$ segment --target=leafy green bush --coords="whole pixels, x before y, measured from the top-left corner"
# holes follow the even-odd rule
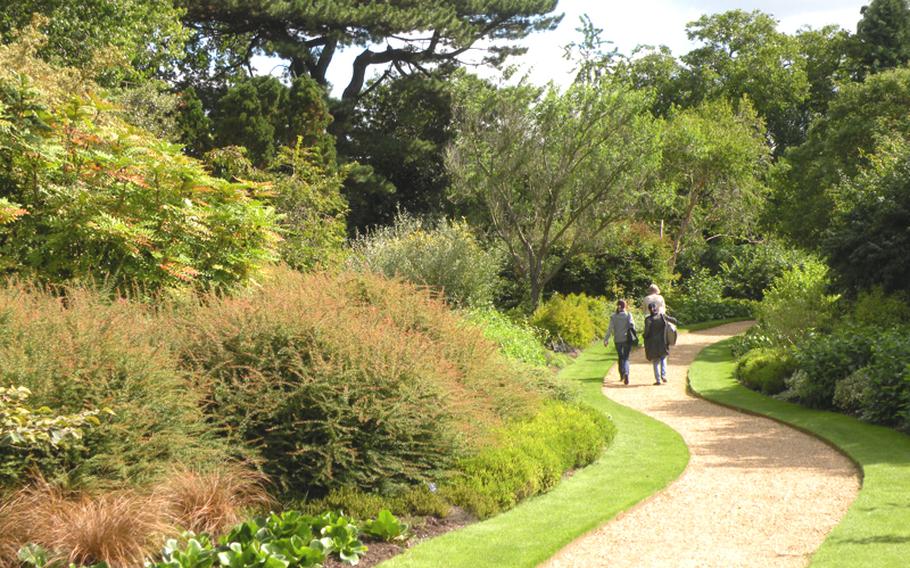
[[[458,466],[458,476],[441,490],[453,503],[466,508],[481,518],[487,517],[513,506],[522,499],[548,490],[558,483],[566,470],[592,463],[615,435],[615,427],[602,413],[588,407],[553,402],[546,405],[543,411],[529,420],[516,422],[505,428],[498,443],[460,462]]]
[[[547,364],[547,358],[546,351],[540,339],[540,332],[528,324],[515,321],[493,308],[473,308],[466,312],[466,320],[479,326],[486,338],[498,344],[503,354],[513,359],[532,365],[542,366]]]
[[[813,259],[807,259],[802,264],[785,272],[773,281],[758,309],[758,315],[760,323],[768,334],[781,341],[792,344],[812,330],[826,329],[833,319],[837,296],[827,294],[828,278],[828,268],[822,263]]]
[[[723,296],[725,286],[723,277],[711,274],[707,269],[697,269],[683,284],[680,292],[668,294],[667,298],[668,310],[671,314],[685,324],[690,324],[714,320],[743,317],[752,317],[753,307],[751,302],[747,300],[728,298]]]
[[[561,342],[576,347],[584,347],[595,338],[595,326],[586,307],[569,301],[563,296],[557,294],[535,310],[531,317],[531,323],[536,327],[546,330],[555,342]]]
[[[81,442],[85,431],[100,425],[99,410],[88,410],[68,415],[54,415],[51,409],[45,407],[33,409],[26,405],[31,392],[25,387],[0,387],[0,486],[17,482],[30,470],[36,470],[46,476],[52,474],[52,468],[65,467],[68,460],[60,460],[69,453],[77,454],[87,449]]]
[[[229,450],[213,435],[214,425],[205,421],[202,396],[180,368],[176,357],[164,345],[160,335],[171,332],[169,324],[162,325],[153,311],[137,303],[110,300],[109,295],[86,288],[46,289],[22,283],[9,282],[0,284],[0,386],[18,385],[29,389],[34,406],[47,406],[62,414],[79,414],[87,408],[108,408],[114,413],[88,432],[83,441],[86,451],[72,457],[65,468],[56,467],[54,461],[40,464],[51,480],[68,485],[87,483],[145,482],[178,466],[213,467],[231,455],[244,454],[242,447]]]
[[[785,246],[778,241],[772,240],[764,243],[736,245],[731,249],[732,255],[720,263],[720,276],[724,284],[723,292],[725,297],[759,301],[763,299],[764,291],[769,288],[772,282],[787,270],[798,264],[804,257],[805,253]]]
[[[865,290],[859,293],[853,305],[852,320],[862,327],[875,327],[883,329],[910,324],[910,299],[906,293],[886,294],[881,287],[876,287],[869,290]]]
[[[392,226],[378,228],[353,241],[351,265],[357,271],[371,271],[391,278],[399,277],[415,284],[428,286],[444,294],[451,303],[457,306],[483,306],[491,303],[500,284],[499,273],[503,263],[502,257],[496,250],[482,245],[466,222],[442,220],[434,224],[400,213]]]
[[[341,263],[345,252],[347,203],[339,191],[349,169],[327,164],[317,148],[303,147],[299,138],[295,147],[278,147],[278,154],[267,170],[257,170],[248,158],[246,148],[233,146],[215,149],[204,155],[206,163],[218,177],[228,180],[238,179],[251,180],[272,187],[267,203],[274,206],[279,216],[279,226],[282,238],[279,247],[281,259],[290,266],[299,270],[336,266]]]
[[[796,364],[789,352],[783,349],[758,349],[749,352],[737,362],[735,369],[735,377],[748,388],[770,395],[778,394],[786,389],[786,380],[795,370]]]
[[[628,227],[623,227],[608,236],[600,254],[583,254],[572,257],[548,285],[549,290],[563,294],[576,293],[613,298],[634,297],[641,296],[650,284],[656,282],[662,286],[669,285],[674,278],[668,266],[671,253],[667,240],[662,240],[645,224],[634,224]]]
[[[490,342],[425,290],[370,274],[306,274],[279,270],[269,282],[241,297],[211,297],[196,307],[184,308],[174,315],[173,339],[186,367],[207,390],[209,416],[226,424],[225,434],[239,445],[251,445],[263,460],[263,468],[283,492],[317,497],[343,485],[373,490],[390,485],[427,483],[488,437],[501,420],[532,415],[549,392],[539,380],[500,355]]]
[[[35,274],[54,283],[77,277],[102,279],[114,286],[153,288],[189,283],[220,287],[248,281],[265,262],[275,259],[277,218],[259,198],[267,188],[256,183],[227,181],[210,176],[199,162],[182,154],[180,148],[127,123],[101,95],[100,89],[71,70],[53,68],[16,44],[0,47],[0,184],[6,201],[0,208],[24,211],[10,220],[8,213],[0,238],[0,270]]]
[[[564,343],[574,347],[584,347],[594,339],[604,334],[608,326],[612,306],[605,298],[588,296],[582,293],[565,295],[555,294],[548,300],[537,308],[531,317],[531,324],[548,332],[555,344]]]
[[[798,344],[796,351],[797,371],[790,379],[789,385],[794,394],[801,403],[818,408],[832,408],[837,383],[868,364],[872,357],[875,334],[873,330],[851,327],[843,327],[830,334],[814,334]]]
[[[871,358],[868,365],[856,370],[847,378],[837,383],[834,396],[834,404],[842,410],[856,414],[864,420],[910,430],[910,341],[908,337],[909,327],[896,328],[877,337],[872,347]]]

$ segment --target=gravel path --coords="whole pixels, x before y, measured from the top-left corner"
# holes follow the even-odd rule
[[[686,371],[698,352],[707,345],[745,331],[747,323],[734,323],[704,331],[682,334],[668,361],[668,384],[654,386],[653,372],[641,349],[633,354],[630,385],[620,385],[615,365],[605,379],[604,395],[664,422],[682,435],[691,452],[690,463],[681,477],[665,490],[563,549],[543,566],[552,567],[741,567],[745,566],[766,567],[805,566],[825,537],[843,516],[859,489],[858,470],[844,456],[812,437],[769,420],[733,411],[685,394]]]

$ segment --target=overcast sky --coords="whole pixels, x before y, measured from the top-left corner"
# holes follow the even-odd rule
[[[789,34],[804,26],[818,28],[828,24],[836,24],[854,33],[861,9],[870,0],[760,0],[746,1],[712,0],[560,0],[557,12],[566,14],[557,30],[534,34],[524,42],[529,48],[528,54],[510,61],[531,70],[531,77],[535,82],[544,83],[552,79],[560,83],[566,83],[570,80],[569,67],[562,58],[563,46],[580,37],[576,31],[581,14],[588,14],[596,26],[604,30],[603,38],[613,42],[622,53],[628,53],[638,45],[668,45],[677,56],[685,53],[693,47],[686,37],[685,25],[703,15],[735,9],[760,10],[773,15],[780,22],[779,29]],[[357,50],[348,50],[335,56],[328,76],[334,87],[333,94],[339,95],[351,77],[351,65]],[[277,61],[261,58],[254,63],[261,73],[269,73],[276,66]],[[489,77],[490,72],[477,71]]]

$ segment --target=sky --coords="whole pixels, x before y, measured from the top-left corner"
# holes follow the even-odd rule
[[[742,1],[718,0],[560,0],[556,11],[565,15],[557,30],[532,34],[523,42],[529,51],[523,56],[508,60],[529,71],[531,80],[540,84],[553,80],[563,85],[571,82],[571,68],[562,58],[563,46],[581,37],[577,30],[581,15],[588,14],[595,26],[603,29],[602,38],[611,41],[621,53],[629,53],[638,45],[667,45],[678,57],[696,46],[686,38],[685,25],[703,15],[735,9],[758,10],[771,14],[780,22],[779,29],[790,34],[805,26],[817,28],[834,23],[854,33],[861,9],[870,0],[764,0]],[[350,78],[352,61],[359,50],[353,48],[336,55],[328,75],[335,95],[340,95]],[[269,58],[254,59],[254,64],[261,73],[272,72],[280,62]],[[476,69],[481,76],[493,77],[496,72],[492,70]]]

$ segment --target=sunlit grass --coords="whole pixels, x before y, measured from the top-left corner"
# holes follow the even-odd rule
[[[841,414],[813,410],[763,396],[740,385],[733,377],[734,360],[727,341],[709,347],[702,351],[690,369],[689,378],[691,390],[711,401],[775,419],[816,435],[839,448],[862,468],[864,476],[862,489],[841,523],[834,529],[812,559],[812,566],[825,567],[857,566],[870,567],[902,567],[910,565],[910,437],[890,429],[865,423]]]

